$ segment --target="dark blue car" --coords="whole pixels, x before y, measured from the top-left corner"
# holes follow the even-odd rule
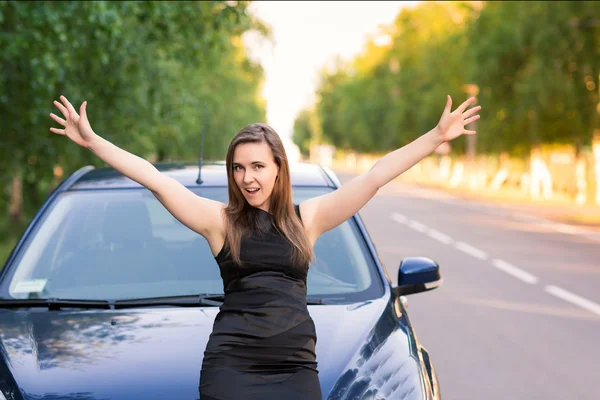
[[[205,239],[178,222],[158,201],[150,191],[109,168],[84,167],[70,176],[51,194],[10,255],[0,275],[0,399],[48,399],[97,400],[106,399],[198,399],[198,382],[203,353],[224,291],[219,270]],[[440,399],[436,375],[429,356],[416,337],[403,304],[403,296],[436,288],[441,282],[438,264],[426,258],[405,258],[399,265],[397,287],[393,287],[358,214],[338,227],[322,235],[315,244],[315,260],[309,269],[307,302],[318,333],[317,358],[323,399]],[[190,164],[155,165],[162,173],[172,176],[199,195],[227,203],[227,182],[224,162],[202,166],[202,184],[197,184],[198,166]],[[331,170],[315,164],[291,164],[294,203],[335,190],[341,184]]]

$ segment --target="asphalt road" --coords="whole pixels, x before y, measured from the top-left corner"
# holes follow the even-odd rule
[[[438,373],[443,399],[484,399],[488,400],[547,399],[600,399],[600,234],[580,231],[571,227],[534,218],[514,208],[505,208],[456,198],[439,191],[420,189],[406,184],[389,183],[359,212],[395,284],[399,264],[404,256],[424,256],[439,262],[444,284],[434,291],[408,296],[408,312],[421,343],[429,350]],[[343,183],[353,175],[338,174]]]

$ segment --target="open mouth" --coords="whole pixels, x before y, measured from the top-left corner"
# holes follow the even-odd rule
[[[245,190],[248,194],[252,195],[258,193],[258,191],[261,189],[257,188],[246,188]]]

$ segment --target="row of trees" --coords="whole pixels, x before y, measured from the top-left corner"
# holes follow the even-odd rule
[[[450,94],[454,100],[454,107],[471,95],[476,95],[483,108],[477,128],[477,150],[488,153],[506,152],[523,157],[540,144],[572,144],[579,150],[590,144],[595,131],[599,128],[600,3],[588,1],[538,2],[424,2],[413,8],[401,10],[393,25],[381,33],[390,40],[382,45],[381,36],[369,42],[362,54],[348,62],[339,62],[334,71],[323,69],[316,104],[298,114],[294,128],[294,140],[306,154],[311,143],[326,143],[360,152],[384,152],[406,144],[435,126],[443,110],[446,95]],[[464,137],[453,143],[453,151],[461,153],[467,149]]]
[[[263,80],[263,69],[249,58],[243,45],[242,34],[252,31],[269,40],[269,30],[247,12],[248,2],[215,1],[199,2],[113,2],[105,1],[83,2],[34,2],[0,1],[0,121],[0,208],[7,209],[12,197],[12,220],[21,219],[37,208],[58,180],[85,164],[103,165],[93,154],[76,146],[67,139],[49,132],[50,126],[59,126],[49,118],[49,112],[58,112],[52,102],[63,93],[77,108],[84,100],[88,101],[88,115],[95,131],[115,144],[143,157],[153,156],[157,160],[196,160],[199,155],[202,127],[206,129],[204,146],[206,158],[222,156],[231,137],[247,122],[265,119],[265,105],[260,93]],[[23,202],[19,201],[22,186]]]

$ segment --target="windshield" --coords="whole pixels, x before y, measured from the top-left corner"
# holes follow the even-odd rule
[[[223,285],[218,266],[205,239],[176,220],[147,189],[122,189],[63,192],[45,214],[20,251],[8,277],[8,294],[13,298],[22,299],[31,298],[102,299],[106,300],[186,295],[202,293],[223,294]],[[358,301],[382,296],[382,287],[373,260],[354,221],[350,220],[321,236],[315,244],[315,258],[309,269],[307,290],[309,296],[342,297],[350,301]],[[227,203],[227,188],[192,188],[194,192],[201,196]],[[327,188],[295,188],[293,194],[295,203],[333,190]]]

